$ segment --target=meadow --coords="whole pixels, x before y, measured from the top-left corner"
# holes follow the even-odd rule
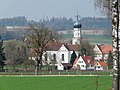
[[[110,44],[111,46],[112,42],[112,37],[110,36],[99,35],[91,34],[93,35],[86,34],[82,34],[82,37],[90,42],[94,44]],[[73,35],[71,34],[65,34],[63,37],[67,40],[69,41],[72,40]]]
[[[98,76],[100,77],[94,76],[1,76],[0,79],[0,90],[111,90],[112,84],[112,77],[108,76]]]

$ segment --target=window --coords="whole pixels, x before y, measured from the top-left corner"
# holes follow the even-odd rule
[[[56,54],[53,54],[53,60],[56,61]]]
[[[81,67],[84,67],[84,65],[81,65]]]
[[[62,61],[64,61],[64,54],[62,54]]]
[[[100,66],[97,67],[100,68]]]
[[[79,61],[78,63],[83,63],[83,61]]]

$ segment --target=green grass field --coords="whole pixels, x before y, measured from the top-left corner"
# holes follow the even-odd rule
[[[24,76],[26,77],[22,76],[18,77],[19,76],[9,77],[1,76],[0,79],[0,90],[96,90],[96,84],[97,84],[96,81],[97,80],[96,76],[63,76],[58,77],[56,76],[52,77],[48,76],[50,77],[44,76],[36,76],[30,77]],[[111,90],[112,84],[112,77],[108,76],[102,76],[100,77],[99,75],[98,80],[98,88],[97,90]]]
[[[90,42],[94,44],[112,44],[112,37],[108,36],[101,35],[97,35],[93,34],[93,35],[86,34],[82,34],[82,36],[83,38],[88,40]],[[62,37],[69,40],[72,40],[73,35],[71,34],[66,34]]]

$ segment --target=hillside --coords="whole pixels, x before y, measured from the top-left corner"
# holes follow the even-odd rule
[[[87,30],[85,29],[90,30],[110,30],[112,29],[111,20],[112,19],[105,18],[89,17],[84,17],[79,21],[82,25],[82,29],[85,30],[83,29]],[[57,31],[60,30],[68,29],[72,29],[73,28],[73,24],[76,22],[71,18],[61,17],[57,18],[59,17],[53,17],[49,19],[48,18],[44,19],[40,19],[40,20],[39,22],[44,24],[49,27]],[[0,19],[0,26],[26,26],[30,23],[37,22],[32,20],[27,20],[25,16],[19,16],[21,17],[6,18]]]
[[[86,18],[82,18],[80,21],[82,24],[82,29],[89,30],[89,29],[92,30],[111,30],[112,28],[112,26],[111,19],[105,18],[97,18],[93,17],[95,18],[88,17],[84,17]]]

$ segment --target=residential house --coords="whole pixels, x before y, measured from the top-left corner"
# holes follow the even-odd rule
[[[95,64],[95,70],[108,70],[108,66],[106,62],[104,61],[97,61]]]
[[[53,42],[51,43],[49,43],[46,47],[44,55],[46,54],[47,62],[49,65],[55,65],[57,70],[64,70],[69,69],[73,66],[70,64],[71,55],[73,52],[74,50],[77,56],[79,53],[79,49],[78,45],[69,44],[65,43]],[[34,58],[36,57],[31,57],[31,59]],[[43,59],[45,59],[44,56]],[[44,61],[43,64],[45,64]]]
[[[91,57],[92,56],[80,56],[79,58],[77,57],[74,62],[73,67],[73,69],[88,70],[94,70],[94,62]]]
[[[101,44],[103,45],[95,45],[95,46],[94,50],[95,54],[94,60],[97,61],[103,60],[107,62],[107,59],[110,52],[112,52],[112,45],[107,45]]]

